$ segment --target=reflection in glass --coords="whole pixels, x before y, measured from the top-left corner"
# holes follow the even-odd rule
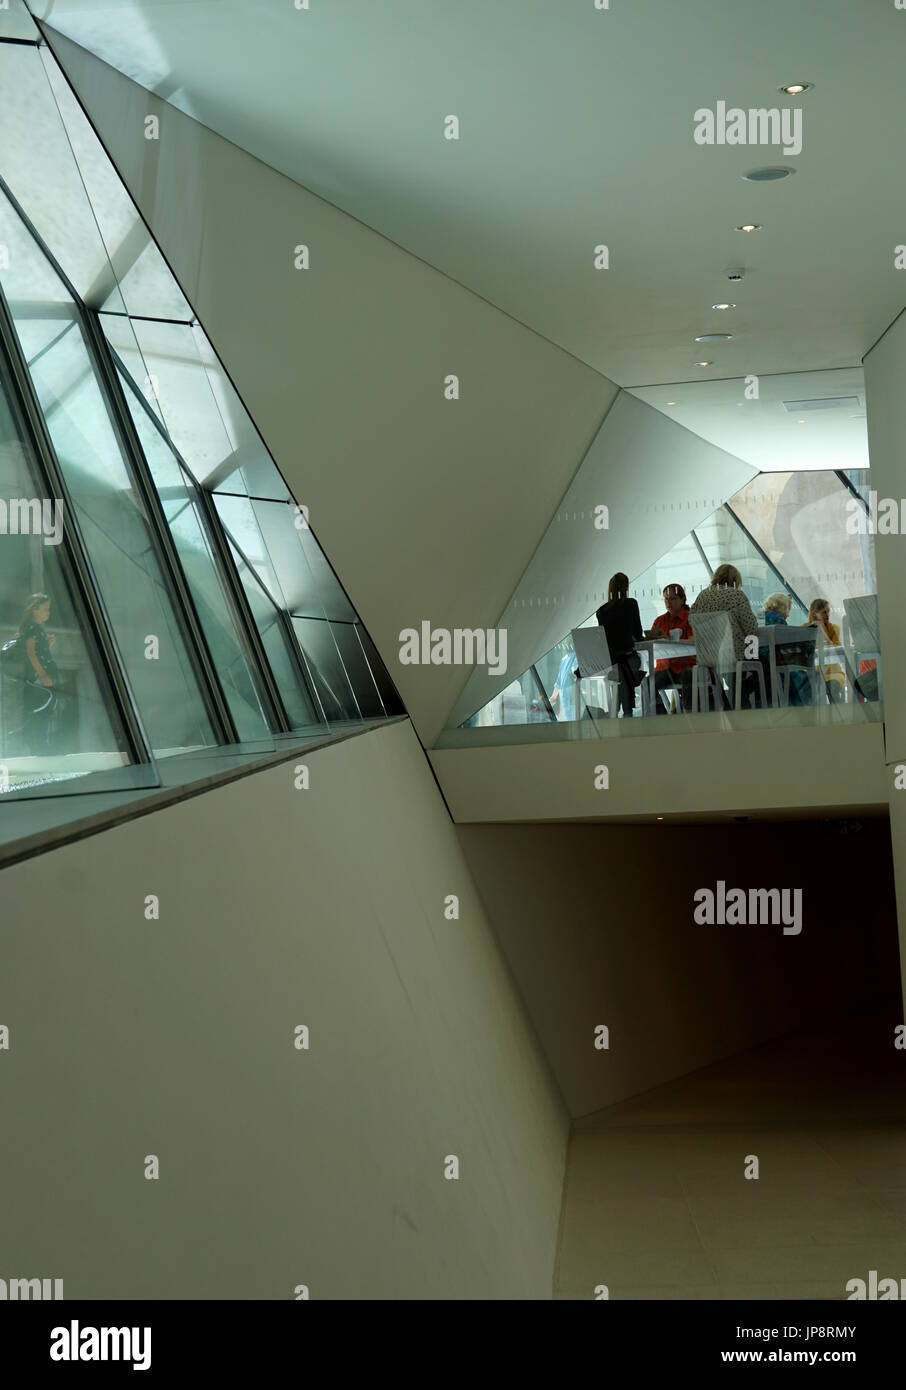
[[[5,525],[0,544],[0,794],[17,793],[103,770],[121,767],[131,761],[112,695],[101,667],[83,610],[77,602],[68,555],[67,518],[54,505],[14,419],[4,384],[0,383],[0,509]],[[17,519],[18,534],[10,534],[11,509],[22,499],[33,499],[40,507],[40,521],[31,509],[25,529]],[[50,508],[45,519],[44,500]]]
[[[361,623],[356,623],[357,632],[379,692],[385,712],[388,717],[403,715],[406,711],[394,684],[367,631]]]
[[[386,712],[359,638],[356,624],[350,623],[331,623],[331,629],[350,683],[358,708],[363,718],[379,718]]]
[[[232,605],[209,544],[195,489],[182,470],[167,443],[137,397],[135,385],[121,376],[124,392],[173,540],[240,742],[268,737],[269,729],[252,662],[244,647]]]
[[[335,634],[320,600],[301,539],[302,532],[295,524],[296,512],[285,504],[214,493],[215,505],[226,529],[253,569],[260,583],[278,607],[292,615],[292,627],[301,649],[305,667],[327,723],[361,720],[361,714]],[[369,701],[373,708],[377,693],[372,680]],[[298,615],[298,606],[307,609],[307,616]]]
[[[169,592],[165,585],[142,501],[134,487],[111,422],[108,403],[101,390],[74,303],[60,302],[59,292],[43,312],[40,298],[46,264],[33,246],[10,266],[12,311],[16,329],[104,602],[151,746],[159,754],[215,743],[216,739]],[[29,296],[29,271],[34,264],[39,267]]]
[[[311,531],[297,524],[300,510],[48,47],[3,43],[5,38],[37,34],[21,0],[0,0],[0,84],[9,98],[0,104],[0,197],[0,279],[33,390],[26,393],[31,437],[66,497],[70,530],[60,546],[44,547],[40,536],[6,535],[0,552],[0,638],[7,638],[7,655],[0,658],[0,782],[70,777],[83,768],[118,768],[130,757],[207,748],[222,736],[226,704],[239,739],[261,746],[288,724],[305,729],[404,712],[395,688]],[[9,497],[37,498],[42,490],[4,400],[0,415],[0,483]],[[33,708],[22,707],[22,650],[40,679]],[[130,425],[96,326],[114,351]],[[127,711],[133,740],[127,742],[113,711]],[[103,665],[90,639],[103,625]],[[90,610],[78,587],[86,578],[90,571]],[[0,372],[9,365],[9,339],[0,350]],[[118,704],[107,687],[115,677]]]
[[[106,302],[123,312],[124,308],[113,272],[37,47],[0,43],[0,90],[5,94],[0,106],[0,172],[8,187],[82,299],[94,305]]]
[[[43,45],[39,50],[53,98],[62,120],[75,161],[105,249],[111,272],[106,297],[98,289],[85,291],[89,303],[120,313],[124,306],[132,314],[156,316],[189,321],[193,315],[190,308],[77,100],[49,49]]]
[[[361,716],[329,622],[324,619],[294,617],[292,621],[296,636],[305,658],[306,664],[328,723],[358,721]]]
[[[294,729],[309,728],[321,722],[315,705],[305,686],[278,609],[260,583],[255,571],[248,565],[231,540],[230,547],[254,622],[264,649],[289,721]]]

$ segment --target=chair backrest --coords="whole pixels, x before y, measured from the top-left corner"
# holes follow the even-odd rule
[[[805,665],[813,659],[814,651],[819,634],[818,626],[792,626],[781,624],[774,624],[767,629],[769,636],[769,645],[774,646],[779,655],[780,664],[795,664],[801,659]]]
[[[607,673],[612,665],[606,635],[602,626],[572,629],[571,637],[578,664],[580,677],[584,677]]]
[[[879,644],[878,595],[865,595],[844,599],[844,612],[849,625],[850,639],[855,649],[865,651],[877,651]]]
[[[695,641],[698,662],[719,671],[725,671],[734,668],[736,660],[730,618],[728,612],[691,612],[689,618]]]

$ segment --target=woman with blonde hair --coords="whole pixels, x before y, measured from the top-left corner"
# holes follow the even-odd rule
[[[816,598],[811,601],[806,625],[818,627],[821,631],[825,642],[830,646],[840,647],[840,634],[838,626],[830,621],[830,602],[824,598]],[[845,674],[842,667],[837,662],[824,666],[824,678],[829,701],[838,702],[843,699],[845,690]]]
[[[787,626],[792,604],[791,596],[785,592],[775,592],[764,601],[765,626]],[[812,647],[787,643],[776,643],[775,648],[775,663],[778,668],[791,665],[810,664],[814,658]],[[809,704],[811,699],[811,686],[808,676],[802,671],[787,672],[788,686],[788,704],[792,706],[803,706]],[[759,655],[765,668],[767,681],[770,669],[768,645],[759,646]]]

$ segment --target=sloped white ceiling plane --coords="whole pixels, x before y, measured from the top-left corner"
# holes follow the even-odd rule
[[[304,9],[283,0],[29,0],[34,14],[214,130],[459,281],[627,388],[668,382],[855,366],[903,306],[902,274],[894,266],[906,211],[902,180],[889,174],[901,167],[906,21],[895,0],[649,0],[598,5],[590,0],[314,0]],[[697,143],[696,112],[729,109],[800,111],[802,144]],[[754,166],[779,164],[794,174],[780,183],[746,184],[741,176]],[[701,354],[692,338],[729,330],[734,338]],[[814,85],[798,98],[779,93],[780,85],[803,80]],[[458,116],[459,140],[443,138],[447,114]],[[609,248],[609,269],[595,271],[594,247]],[[744,267],[745,280],[728,285],[730,267]],[[737,303],[730,315],[710,307],[728,299]],[[735,230],[747,222],[761,225],[755,236]]]

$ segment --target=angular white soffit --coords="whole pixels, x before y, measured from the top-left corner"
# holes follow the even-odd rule
[[[473,671],[453,709],[448,723],[455,726],[481,707],[595,610],[605,599],[610,575],[620,570],[635,579],[756,474],[755,469],[670,420],[624,390],[610,410],[500,620],[507,633],[507,673],[491,677],[484,666]],[[608,508],[607,529],[596,528],[596,507]]]

